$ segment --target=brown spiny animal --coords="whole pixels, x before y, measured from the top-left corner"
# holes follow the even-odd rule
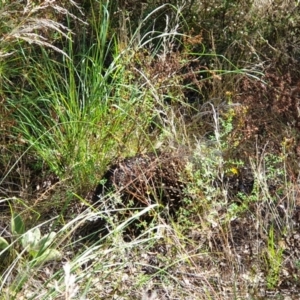
[[[153,153],[137,155],[133,157],[122,160],[111,166],[105,174],[96,189],[93,198],[93,202],[101,203],[110,192],[116,193],[120,200],[112,204],[114,209],[124,209],[122,215],[130,218],[132,211],[130,208],[142,208],[154,203],[158,203],[167,208],[170,215],[174,215],[181,205],[184,197],[184,190],[185,184],[182,178],[181,174],[185,167],[187,159],[183,152],[179,151],[175,153]],[[151,222],[151,216],[147,214],[147,216],[142,216],[139,221]]]

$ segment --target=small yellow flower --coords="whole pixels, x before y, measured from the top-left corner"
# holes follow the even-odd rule
[[[239,140],[235,140],[233,143],[233,147],[236,148],[238,146],[239,146],[240,143]]]
[[[237,168],[236,167],[232,167],[231,169],[230,167],[230,172],[235,175],[238,175],[239,172]]]

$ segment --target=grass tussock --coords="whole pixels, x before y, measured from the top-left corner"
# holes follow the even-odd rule
[[[11,0],[0,3],[0,292],[0,299],[263,299],[295,297],[299,294],[300,259],[299,220],[299,71],[298,46],[299,6],[294,0],[275,4],[268,1],[187,1],[180,6],[177,1],[159,2],[155,1],[116,3],[104,1],[44,1],[21,3]]]

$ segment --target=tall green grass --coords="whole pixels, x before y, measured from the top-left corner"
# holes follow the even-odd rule
[[[132,75],[128,69],[128,56],[127,49],[120,53],[114,37],[108,35],[110,13],[104,4],[99,11],[94,13],[92,22],[96,32],[92,36],[95,40],[89,41],[87,36],[82,42],[85,47],[75,47],[81,51],[76,52],[71,41],[67,41],[64,51],[67,55],[63,55],[60,61],[56,60],[46,50],[42,50],[38,58],[27,56],[23,57],[31,64],[29,81],[30,89],[26,91],[17,100],[13,97],[9,99],[10,107],[14,110],[16,123],[15,130],[34,152],[49,165],[54,172],[60,175],[72,176],[77,184],[84,183],[89,174],[94,174],[102,170],[105,165],[115,157],[128,155],[143,147],[143,138],[144,132],[152,118],[153,110],[153,101],[148,92],[130,79]]]

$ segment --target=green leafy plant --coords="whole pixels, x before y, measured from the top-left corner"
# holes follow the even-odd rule
[[[53,245],[54,241],[57,237],[56,232],[51,232],[42,236],[39,227],[36,227],[26,231],[24,222],[20,214],[12,213],[11,222],[11,234],[10,241],[0,236],[0,257],[6,261],[6,269],[2,276],[1,284],[5,284],[5,278],[9,275],[13,268],[17,268],[19,272],[9,288],[12,294],[17,293],[22,287],[28,279],[35,268],[39,267],[47,262],[60,259],[62,255]]]
[[[25,231],[25,225],[22,219],[20,214],[16,214],[13,212],[12,211],[11,224],[11,230],[12,234],[17,235],[22,235]]]
[[[280,273],[283,261],[283,253],[284,249],[280,247],[280,246],[277,242],[274,235],[274,228],[275,227],[271,226],[269,231],[268,240],[268,244],[267,251],[265,255],[266,262],[267,266],[267,275],[266,279],[267,281],[267,285],[269,289],[275,288],[278,283],[280,275]]]
[[[50,247],[52,244],[56,236],[56,232],[51,232],[42,236],[39,228],[38,227],[25,231],[25,225],[22,219],[21,215],[12,213],[11,224],[11,231],[19,247],[14,246],[14,250],[23,252],[25,250],[29,255],[31,261],[34,265],[38,265],[46,262],[50,260],[54,260],[60,257],[60,253],[55,249]],[[5,243],[8,245],[8,242]]]
[[[59,259],[61,257],[61,253],[57,250],[50,247],[56,237],[56,232],[51,232],[42,236],[39,228],[35,228],[30,230],[29,230],[22,235],[21,240],[22,247],[27,251],[35,265],[39,265],[44,263],[48,261]]]

